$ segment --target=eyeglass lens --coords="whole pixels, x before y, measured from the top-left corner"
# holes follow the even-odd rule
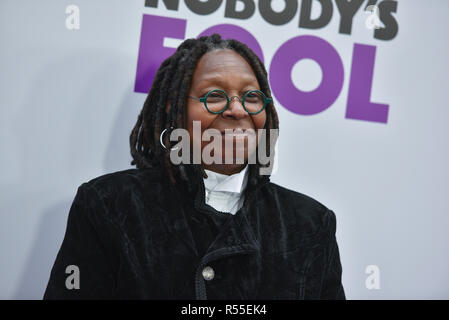
[[[206,99],[207,108],[213,112],[219,112],[226,108],[228,103],[230,102],[230,98],[226,94],[225,92],[221,91],[214,91],[209,93]],[[261,110],[264,106],[265,98],[261,92],[257,91],[247,92],[246,97],[242,98],[243,103],[248,112],[255,113]]]

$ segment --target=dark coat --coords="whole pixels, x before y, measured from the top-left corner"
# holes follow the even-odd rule
[[[317,201],[305,195],[282,187],[270,182],[269,176],[264,176],[255,184],[248,184],[243,207],[234,215],[217,211],[204,202],[204,183],[200,175],[192,181],[193,189],[189,192],[181,187],[172,187],[159,169],[131,169],[104,175],[84,183],[79,187],[70,210],[65,235],[51,272],[44,299],[273,299],[346,299],[341,280],[342,270],[336,236],[336,218],[333,212]],[[79,267],[80,288],[68,290],[65,281],[72,273],[65,270],[70,264]],[[205,268],[214,272],[202,273]]]

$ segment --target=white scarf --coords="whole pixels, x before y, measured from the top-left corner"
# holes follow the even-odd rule
[[[246,167],[239,172],[231,175],[220,174],[209,170],[205,170],[208,177],[207,179],[203,178],[205,189],[205,199],[206,203],[214,208],[218,211],[234,214],[242,207],[244,200],[243,192],[246,187],[248,178],[248,164]]]

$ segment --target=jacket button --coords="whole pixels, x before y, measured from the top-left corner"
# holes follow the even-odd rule
[[[206,280],[212,280],[214,277],[214,271],[210,266],[206,266],[202,271],[203,278]]]

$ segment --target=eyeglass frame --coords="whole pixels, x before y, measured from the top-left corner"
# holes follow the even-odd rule
[[[254,115],[258,114],[264,110],[267,104],[268,104],[272,102],[272,98],[271,97],[267,97],[262,91],[258,90],[251,90],[247,92],[244,94],[242,100],[239,96],[233,96],[229,97],[229,96],[226,91],[225,91],[221,89],[214,89],[210,91],[203,97],[198,97],[188,96],[188,98],[191,98],[201,102],[203,102],[204,106],[206,107],[207,111],[213,114],[220,114],[227,110],[227,109],[232,101],[233,98],[236,97],[241,102],[244,109],[248,114]],[[208,97],[211,93],[216,92],[216,91],[223,92],[225,95],[227,99],[227,103],[226,107],[223,108],[223,110],[216,112],[212,111],[207,107],[207,103],[206,101]],[[250,112],[246,107],[244,102],[248,94],[252,93],[253,92],[257,92],[261,93],[264,98],[264,104],[260,111],[254,112]]]

